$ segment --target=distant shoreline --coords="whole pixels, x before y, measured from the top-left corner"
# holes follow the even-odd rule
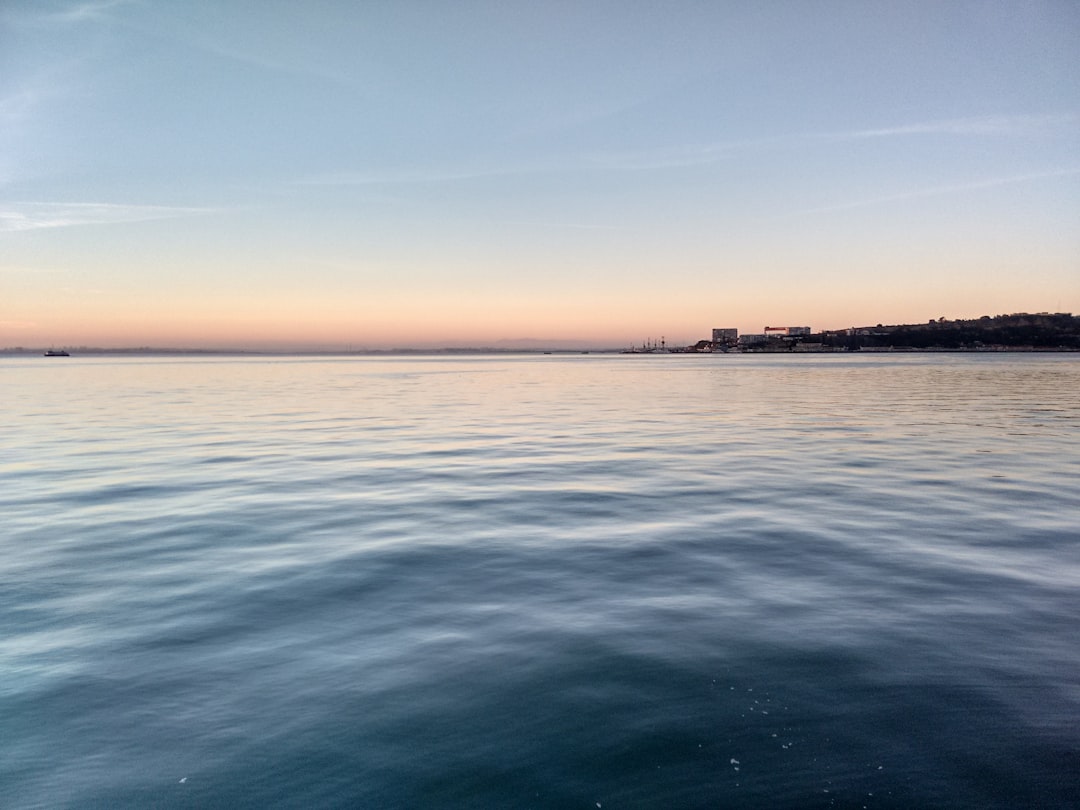
[[[923,348],[901,347],[843,349],[810,349],[796,350],[759,348],[706,353],[700,352],[672,351],[660,353],[630,352],[620,349],[543,350],[523,349],[456,348],[452,349],[400,349],[356,351],[279,350],[269,351],[220,349],[177,349],[165,348],[133,349],[83,348],[69,347],[69,357],[330,357],[339,358],[433,356],[556,356],[611,355],[683,357],[709,355],[774,355],[783,356],[826,355],[955,354],[1065,354],[1080,353],[1080,348],[1064,347],[941,348]],[[0,349],[0,357],[44,357],[44,349]]]
[[[33,347],[16,346],[0,349],[0,356],[38,356],[63,350],[72,355],[133,356],[328,356],[340,357],[417,356],[623,354],[644,355],[749,353],[754,354],[896,353],[928,352],[997,353],[1080,352],[1080,315],[1043,312],[987,316],[976,319],[947,320],[943,317],[920,324],[878,325],[812,332],[809,327],[766,327],[763,334],[740,334],[734,329],[714,329],[712,340],[705,339],[688,346],[669,346],[648,341],[641,348],[574,346],[551,338],[556,345],[544,346],[542,340],[500,341],[504,346],[364,349],[353,349],[351,343],[342,349],[271,349],[136,347],[51,346]]]
[[[286,350],[216,349],[152,348],[112,348],[64,346],[71,356],[227,356],[280,357],[298,356],[329,357],[419,356],[442,355],[569,355],[592,354],[620,354],[625,350],[614,348],[590,349],[507,349],[480,347],[442,348],[429,349],[413,348],[354,350],[316,350],[306,349]],[[0,348],[0,356],[43,357],[46,349],[42,348]]]

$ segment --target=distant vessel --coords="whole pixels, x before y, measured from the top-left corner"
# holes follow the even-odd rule
[[[68,357],[70,356],[68,352],[62,349],[58,350],[51,349],[44,351],[44,356],[49,357]]]
[[[662,337],[659,345],[651,339],[646,340],[640,349],[633,346],[628,350],[621,351],[624,354],[639,354],[643,353],[654,354],[664,354],[672,352],[666,346],[666,339]]]

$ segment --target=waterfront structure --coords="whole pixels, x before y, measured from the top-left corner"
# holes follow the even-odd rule
[[[712,342],[715,344],[732,344],[738,341],[738,328],[712,328]]]
[[[782,337],[807,336],[811,334],[811,328],[808,326],[797,326],[775,327],[766,326],[763,331],[767,337]]]

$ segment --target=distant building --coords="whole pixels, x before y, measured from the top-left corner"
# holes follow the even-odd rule
[[[740,346],[746,347],[758,345],[764,345],[767,341],[767,336],[764,334],[743,334],[738,337],[738,342]]]
[[[811,334],[811,328],[806,326],[771,327],[767,326],[764,329],[765,335],[771,337],[779,337],[806,336]]]
[[[738,340],[738,332],[737,328],[712,328],[712,342],[715,344],[735,344]]]

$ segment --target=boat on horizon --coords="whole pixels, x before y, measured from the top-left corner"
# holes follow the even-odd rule
[[[49,357],[69,357],[70,355],[66,350],[60,349],[59,350],[53,349],[49,349],[44,352],[44,356]]]

